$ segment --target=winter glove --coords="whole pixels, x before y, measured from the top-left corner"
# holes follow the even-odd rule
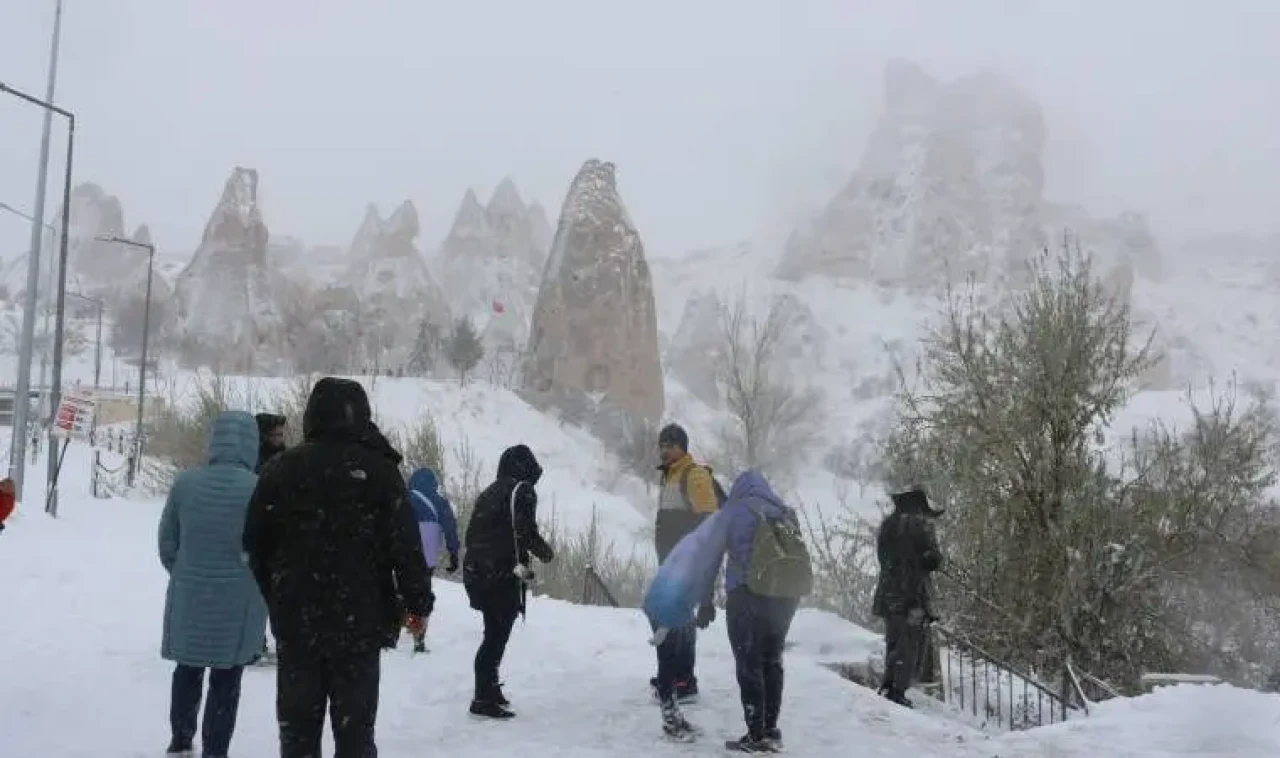
[[[425,634],[427,623],[425,618],[412,614],[407,614],[404,621],[404,626],[412,635],[419,636]]]
[[[706,629],[713,623],[716,618],[717,612],[714,603],[703,603],[698,609],[696,619],[696,624],[699,629]]]
[[[448,561],[446,565],[446,571],[451,574],[456,573],[459,567],[459,559],[457,551],[450,551],[448,554]]]

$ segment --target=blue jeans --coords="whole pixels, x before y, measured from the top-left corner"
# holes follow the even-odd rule
[[[235,727],[240,696],[243,666],[224,669],[212,669],[209,678],[209,690],[205,704],[202,731],[202,755],[208,758],[225,758],[228,754],[229,746]],[[197,721],[203,694],[205,669],[178,664],[175,668],[172,680],[170,720],[174,747],[188,749],[192,746],[197,729]]]

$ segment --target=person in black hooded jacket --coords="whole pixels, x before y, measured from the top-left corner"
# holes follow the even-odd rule
[[[535,578],[529,566],[530,554],[545,563],[554,559],[553,550],[539,533],[536,518],[537,495],[534,489],[543,472],[532,452],[526,445],[517,445],[504,451],[499,462],[496,480],[477,497],[466,532],[463,572],[465,588],[472,608],[483,614],[484,634],[474,661],[475,689],[470,711],[473,715],[502,719],[514,717],[500,686],[499,670],[512,629],[518,616],[524,614],[528,583]]]
[[[885,619],[885,670],[880,693],[892,702],[911,708],[911,702],[905,695],[920,670],[920,658],[926,646],[925,626],[933,619],[931,600],[931,574],[941,568],[942,558],[932,520],[943,513],[931,506],[924,490],[918,487],[890,495],[895,508],[883,521],[877,533],[877,552],[880,571],[873,599],[873,615]]]
[[[263,470],[248,508],[243,545],[267,606],[278,655],[277,708],[282,758],[313,758],[320,755],[326,702],[330,711],[336,758],[365,758],[376,754],[374,731],[379,695],[380,651],[398,636],[402,625],[421,629],[435,602],[413,514],[398,467],[400,456],[372,422],[368,397],[358,382],[324,377],[313,388],[303,418],[304,442],[277,455]]]
[[[254,416],[259,430],[259,453],[257,466],[255,472],[260,473],[263,466],[273,457],[286,449],[285,434],[288,419],[284,415],[265,413],[259,413]]]

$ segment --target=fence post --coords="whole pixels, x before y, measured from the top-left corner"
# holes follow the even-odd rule
[[[95,448],[93,456],[91,480],[91,494],[95,499],[100,497],[99,492],[100,460],[100,451]]]

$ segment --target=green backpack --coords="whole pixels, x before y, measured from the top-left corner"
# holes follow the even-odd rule
[[[812,593],[814,580],[811,557],[794,514],[778,519],[771,519],[753,507],[757,519],[746,577],[746,586],[752,593],[766,597],[799,599]]]

